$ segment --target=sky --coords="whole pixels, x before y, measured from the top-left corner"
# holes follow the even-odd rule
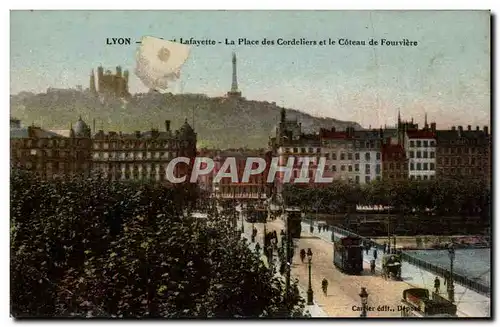
[[[250,100],[275,101],[278,105],[299,110],[316,116],[355,121],[368,128],[395,124],[399,109],[403,118],[422,123],[427,112],[429,122],[435,121],[439,129],[457,125],[490,125],[490,12],[484,11],[209,11],[11,11],[11,95],[22,91],[45,92],[48,87],[63,88],[88,87],[91,69],[100,65],[113,71],[119,65],[130,71],[130,92],[141,92],[147,89],[134,74],[136,53],[141,36],[152,36],[166,39],[193,38],[199,40],[208,39],[223,42],[217,45],[192,46],[190,55],[181,72],[181,79],[172,86],[172,92],[203,93],[212,96],[223,96],[231,87],[231,52],[235,52],[238,59],[238,84],[243,96]],[[263,45],[224,45],[226,38],[230,40],[245,38],[258,41],[283,39],[334,40],[407,40],[419,42],[417,46],[368,46],[313,45],[293,46]],[[106,45],[106,38],[132,38],[132,45]]]

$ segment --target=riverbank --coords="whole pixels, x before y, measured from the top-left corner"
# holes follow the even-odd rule
[[[488,248],[489,245],[485,237],[481,235],[472,236],[468,235],[466,236],[462,235],[446,236],[427,235],[423,236],[396,236],[396,247],[401,249],[414,250],[437,249],[446,249],[449,243],[454,243],[456,249],[462,248],[466,249],[469,248]],[[384,243],[388,243],[388,237],[368,237],[378,244],[383,245]],[[394,246],[394,237],[391,237],[391,246]]]

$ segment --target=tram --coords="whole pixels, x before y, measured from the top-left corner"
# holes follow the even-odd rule
[[[362,273],[363,269],[363,255],[362,250],[361,239],[362,238],[358,237],[349,236],[341,238],[334,242],[334,249],[333,260],[334,266],[338,268],[342,272],[353,275],[358,275]]]

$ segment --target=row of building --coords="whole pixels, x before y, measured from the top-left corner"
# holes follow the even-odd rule
[[[376,180],[424,180],[458,178],[464,177],[477,179],[489,184],[491,179],[491,137],[487,127],[472,129],[470,125],[465,129],[460,126],[449,130],[437,130],[435,123],[427,124],[427,118],[422,129],[412,122],[402,121],[399,115],[396,127],[370,130],[356,130],[349,128],[339,131],[334,128],[321,130],[311,134],[303,133],[301,123],[294,119],[287,119],[284,108],[267,149],[197,150],[197,135],[187,121],[177,130],[172,130],[170,121],[166,120],[164,130],[153,129],[145,132],[137,131],[129,134],[112,132],[94,131],[80,118],[67,132],[45,130],[36,126],[21,127],[19,120],[11,119],[11,166],[36,171],[43,179],[75,173],[88,174],[92,171],[100,171],[110,180],[148,180],[167,184],[166,173],[167,165],[174,157],[211,157],[216,165],[212,173],[198,177],[199,187],[221,197],[252,198],[266,198],[274,192],[281,192],[286,182],[284,173],[278,173],[274,183],[266,183],[271,159],[278,156],[279,166],[286,166],[289,157],[314,159],[309,162],[308,176],[301,175],[302,165],[299,158],[295,162],[289,182],[294,182],[297,178],[309,177],[309,182],[299,184],[319,186],[315,182],[319,159],[325,158],[323,176],[365,185]],[[239,173],[243,173],[247,157],[263,157],[268,165],[262,174],[251,176],[247,183],[235,183],[226,177],[214,184],[214,178],[228,157],[236,158]],[[176,177],[191,173],[192,165],[178,164],[175,171]]]
[[[295,119],[288,120],[283,108],[274,136],[270,140],[269,145],[275,155],[279,156],[281,165],[285,165],[289,156],[308,157],[314,156],[318,158],[322,157],[326,159],[325,172],[323,176],[363,184],[376,180],[424,180],[458,178],[466,177],[481,180],[489,185],[491,178],[491,136],[487,127],[473,129],[469,124],[465,130],[462,126],[454,127],[450,130],[436,130],[436,123],[428,124],[426,117],[423,129],[412,121],[403,121],[399,114],[397,125],[393,128],[366,130],[355,130],[351,128],[342,131],[322,129],[313,134],[304,134],[301,129],[301,124]],[[282,173],[277,184],[278,193],[283,186],[284,173]],[[309,176],[314,177],[318,166],[311,164]],[[300,173],[300,164],[294,170],[292,178],[298,178]]]

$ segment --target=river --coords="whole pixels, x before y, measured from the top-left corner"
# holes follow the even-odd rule
[[[490,248],[480,248],[476,249],[455,249],[454,272],[455,273],[463,275],[473,280],[475,279],[482,284],[490,286],[491,266],[491,252]],[[450,265],[450,261],[447,250],[409,250],[404,252],[406,252],[418,258],[449,270]]]

